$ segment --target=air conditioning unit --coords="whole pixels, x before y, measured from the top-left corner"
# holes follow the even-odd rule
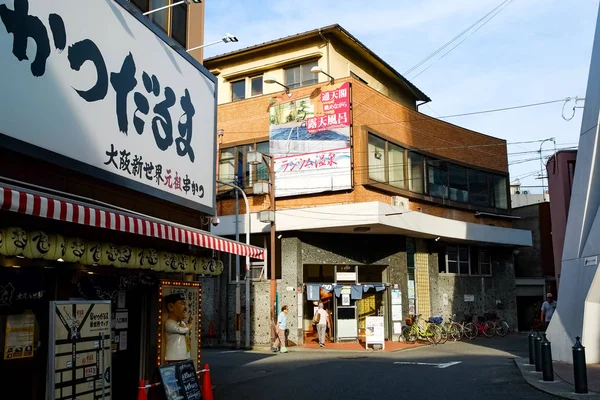
[[[401,196],[392,196],[392,205],[398,207],[409,210],[409,199]]]

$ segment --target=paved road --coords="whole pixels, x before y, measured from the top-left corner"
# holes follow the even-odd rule
[[[219,350],[203,350],[202,363],[210,363],[215,400],[268,400],[272,399],[357,400],[388,399],[410,396],[426,399],[452,398],[469,399],[549,399],[554,398],[530,387],[523,379],[513,361],[514,356],[525,356],[526,336],[515,335],[504,338],[485,339],[479,338],[472,342],[449,343],[439,346],[430,346],[393,353],[294,352],[274,355],[266,352],[235,352]]]

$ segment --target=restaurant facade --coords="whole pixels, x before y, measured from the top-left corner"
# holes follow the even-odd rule
[[[211,322],[203,318],[203,288],[223,272],[222,254],[231,253],[263,260],[265,250],[208,234],[215,212],[216,80],[205,68],[130,3],[122,0],[59,1],[1,0],[0,5],[0,105],[0,317],[0,374],[5,382],[20,382],[3,386],[2,395],[12,399],[135,399],[139,380],[157,380],[156,368],[165,363],[164,296],[175,293],[185,294],[189,321],[188,352],[196,367],[201,363],[201,341]]]

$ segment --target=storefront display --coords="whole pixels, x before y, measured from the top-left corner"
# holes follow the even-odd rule
[[[28,312],[20,315],[10,315],[7,317],[5,334],[4,359],[7,360],[12,360],[24,358],[31,358],[34,354],[34,338],[35,316],[32,312]]]

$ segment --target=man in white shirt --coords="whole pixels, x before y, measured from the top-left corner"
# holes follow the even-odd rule
[[[545,328],[547,329],[548,327],[554,312],[557,306],[557,302],[553,300],[553,296],[552,293],[547,293],[547,300],[542,304],[541,311],[541,320],[545,322]]]
[[[165,331],[166,343],[165,360],[170,363],[177,362],[190,359],[191,342],[190,337],[191,321],[188,317],[186,296],[182,293],[175,293],[164,297],[164,302],[168,312],[168,317],[165,323]]]
[[[319,302],[318,306],[317,315],[319,315],[318,319],[317,328],[319,344],[320,347],[325,347],[325,340],[326,328],[330,327],[329,316],[328,311],[324,310],[324,306],[322,302]]]

